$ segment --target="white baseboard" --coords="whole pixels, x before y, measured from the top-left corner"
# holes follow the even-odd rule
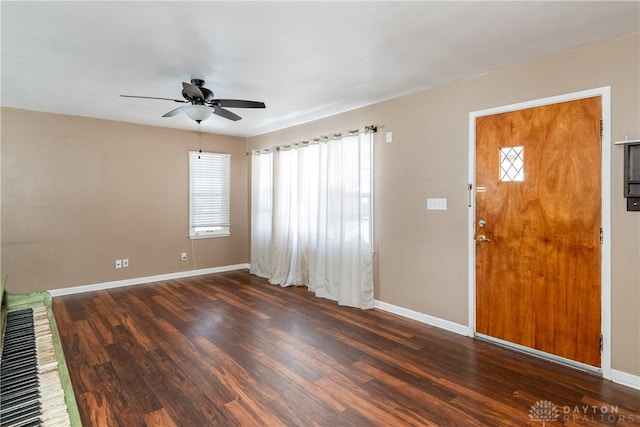
[[[473,331],[467,326],[439,318],[381,301],[375,300],[374,305],[375,308],[408,318],[458,334],[473,337]],[[617,370],[611,369],[611,376],[609,379],[614,382],[628,387],[640,390],[640,376]]]
[[[442,319],[402,307],[376,300],[375,299],[374,304],[375,308],[408,318],[458,334],[468,336],[473,336],[472,332],[468,326]]]
[[[115,288],[167,280],[189,277],[208,274],[230,271],[243,269],[247,269],[251,266],[247,263],[241,264],[194,270],[190,270],[158,275],[135,278],[94,284],[83,285],[65,288],[49,290],[49,294],[53,297],[68,295],[87,292]]]
[[[611,381],[635,389],[640,390],[640,376],[635,375],[613,369],[611,369]]]

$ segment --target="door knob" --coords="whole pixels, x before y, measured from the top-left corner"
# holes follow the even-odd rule
[[[486,236],[481,234],[477,236],[476,241],[480,243],[489,242],[492,240],[486,237]]]

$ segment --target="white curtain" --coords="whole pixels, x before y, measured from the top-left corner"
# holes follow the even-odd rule
[[[253,156],[252,163],[252,186],[251,201],[252,205],[251,220],[251,266],[250,273],[266,278],[270,276],[271,267],[272,211],[272,202],[273,182],[272,178],[273,168],[273,152],[267,152],[257,156]]]
[[[335,300],[340,304],[363,308],[373,308],[371,184],[372,178],[372,133],[363,133],[316,144],[307,144],[282,148],[277,152],[275,162],[271,153],[256,152],[252,157],[252,206],[251,271],[281,286],[306,285],[319,296]]]

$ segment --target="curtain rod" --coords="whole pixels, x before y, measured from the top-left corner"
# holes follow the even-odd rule
[[[258,150],[252,150],[253,154],[267,153],[276,150],[280,150],[281,148],[288,149],[292,147],[296,147],[302,145],[316,144],[329,141],[331,139],[339,139],[344,136],[350,136],[362,133],[376,133],[379,125],[367,125],[362,130],[358,129],[342,132],[333,133],[328,136],[327,135],[323,135],[306,140],[298,141],[299,142],[284,145],[280,145]],[[250,154],[249,152],[244,154]]]

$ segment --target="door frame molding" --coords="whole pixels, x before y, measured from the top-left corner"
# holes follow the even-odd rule
[[[469,261],[468,290],[468,308],[469,336],[477,337],[476,327],[475,290],[476,286],[475,269],[476,258],[475,253],[476,246],[474,238],[475,230],[475,204],[476,186],[475,179],[476,119],[481,117],[564,102],[599,96],[601,99],[603,127],[601,149],[602,172],[601,181],[601,191],[603,240],[601,255],[601,328],[603,339],[603,347],[601,355],[601,368],[593,367],[589,370],[601,373],[605,379],[611,379],[611,86],[597,88],[528,101],[501,106],[475,111],[469,113],[469,172],[468,181],[471,186],[469,191],[468,232],[468,257]],[[557,362],[566,363],[555,356],[532,349],[534,354]],[[567,361],[566,364],[576,367],[573,363]]]

